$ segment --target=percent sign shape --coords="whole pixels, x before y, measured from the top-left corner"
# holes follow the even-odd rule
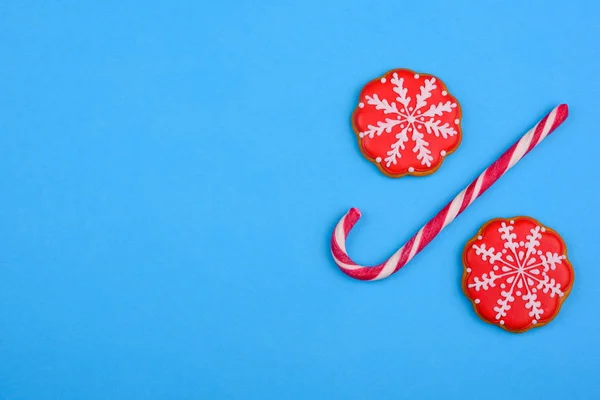
[[[355,263],[349,256],[346,249],[346,239],[349,233],[361,216],[359,209],[351,208],[342,218],[335,227],[331,240],[331,249],[334,260],[338,266],[344,273],[353,278],[367,281],[384,279],[401,269],[405,265],[428,244],[449,224],[511,168],[566,120],[568,116],[568,107],[565,103],[555,108],[525,134],[452,200],[397,251],[387,260],[377,266],[365,266]]]

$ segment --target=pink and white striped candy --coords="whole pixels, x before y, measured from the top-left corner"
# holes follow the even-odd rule
[[[436,235],[459,215],[505,173],[559,126],[568,117],[568,107],[565,103],[555,108],[485,170],[425,225],[395,253],[386,261],[376,266],[364,266],[356,264],[348,255],[346,248],[346,239],[352,228],[361,216],[360,211],[356,208],[352,208],[337,224],[331,239],[331,248],[334,260],[341,270],[350,277],[361,280],[377,280],[385,278],[396,272],[405,265],[428,244],[433,240]]]

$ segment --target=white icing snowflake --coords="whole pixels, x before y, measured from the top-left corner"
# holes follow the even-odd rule
[[[434,160],[431,150],[437,150],[442,157],[446,155],[447,151],[457,142],[453,140],[444,145],[444,140],[458,135],[458,113],[456,101],[438,83],[437,77],[420,77],[417,73],[409,77],[403,73],[401,77],[398,72],[393,72],[389,78],[382,78],[381,83],[385,85],[391,85],[396,98],[384,98],[385,94],[369,93],[364,94],[364,103],[359,104],[360,109],[370,105],[381,112],[376,114],[371,113],[359,129],[363,128],[359,133],[360,138],[367,137],[371,139],[386,134],[394,134],[396,139],[388,148],[386,153],[377,158],[377,162],[381,163],[388,168],[396,165],[403,156],[403,151],[410,151],[415,154],[420,165],[426,167],[432,167]],[[439,138],[436,144],[432,147],[431,137]],[[407,79],[418,80],[407,86]],[[416,164],[408,168],[409,172],[414,171]],[[414,92],[414,100],[410,93],[411,88]],[[391,93],[381,89],[380,93]]]
[[[493,308],[493,317],[501,326],[506,323],[519,325],[523,323],[521,316],[515,315],[507,319],[508,314],[515,314],[514,310],[510,311],[518,297],[521,301],[520,305],[525,307],[530,323],[534,325],[547,316],[547,310],[544,305],[545,298],[564,297],[566,288],[557,280],[561,273],[557,268],[564,269],[563,261],[567,256],[551,251],[544,251],[540,245],[546,230],[543,226],[537,225],[529,229],[523,240],[518,240],[514,225],[515,221],[511,220],[501,223],[497,230],[503,242],[503,248],[498,250],[493,247],[488,247],[482,237],[471,246],[474,251],[474,255],[471,260],[479,259],[480,261],[470,261],[467,267],[467,273],[475,272],[467,279],[467,287],[476,305],[481,303],[476,292],[494,291],[497,297],[487,301],[495,301]],[[482,265],[488,265],[487,269]]]

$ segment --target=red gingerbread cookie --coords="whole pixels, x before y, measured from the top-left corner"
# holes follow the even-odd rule
[[[509,331],[517,333],[548,324],[558,313],[562,304],[570,293],[574,279],[574,271],[568,259],[566,246],[562,238],[554,231],[544,226],[531,217],[516,217],[511,219],[494,219],[483,225],[478,234],[466,244],[463,255],[464,270],[463,281],[463,290],[472,303],[478,315],[486,322],[497,325]]]
[[[461,140],[461,109],[457,100],[450,94],[442,81],[432,75],[419,73],[406,69],[395,69],[368,83],[361,92],[358,105],[353,114],[352,119],[353,128],[358,137],[360,148],[365,157],[372,162],[385,174],[391,177],[401,177],[405,175],[427,175],[436,171],[441,165],[445,157],[457,149]]]

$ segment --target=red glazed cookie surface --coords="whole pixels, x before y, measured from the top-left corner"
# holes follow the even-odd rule
[[[406,175],[427,175],[436,171],[441,165],[445,157],[455,150],[459,146],[461,139],[461,110],[458,101],[450,94],[442,81],[432,75],[417,73],[407,69],[395,69],[368,83],[361,92],[358,105],[352,116],[353,128],[358,137],[362,153],[385,174],[392,177],[400,177]]]
[[[566,244],[557,233],[529,217],[516,217],[511,219],[499,219],[491,220],[482,227],[477,235],[467,243],[463,253],[464,272],[463,279],[463,290],[472,303],[478,315],[485,321],[499,326],[511,332],[522,332],[534,327],[541,326],[551,321],[558,313],[562,304],[571,291],[574,279],[573,269],[567,258]]]

